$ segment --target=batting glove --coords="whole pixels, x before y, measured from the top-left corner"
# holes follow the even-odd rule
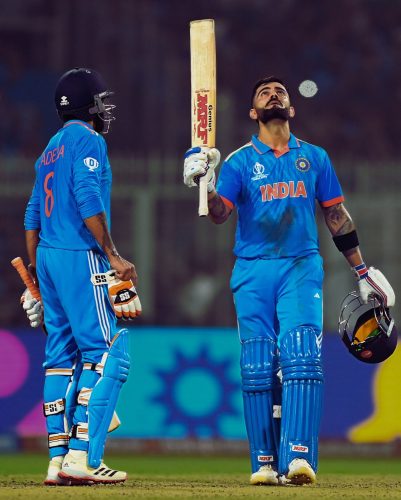
[[[37,328],[43,324],[43,307],[42,303],[33,297],[30,291],[27,288],[21,296],[21,303],[30,323],[31,328]]]
[[[361,298],[364,303],[368,302],[369,297],[373,296],[377,296],[382,300],[385,307],[392,307],[395,303],[395,294],[393,289],[383,274],[377,269],[373,267],[367,268],[363,262],[362,264],[353,268],[358,280],[359,293]]]
[[[115,271],[109,271],[109,275],[111,278],[108,283],[108,288],[110,299],[117,317],[127,320],[133,319],[141,314],[142,308],[140,300],[137,294],[136,289],[132,281],[120,281],[115,275]]]
[[[192,187],[198,186],[200,177],[206,176],[208,184],[207,187],[208,192],[214,191],[215,185],[215,169],[218,165],[220,161],[220,152],[215,148],[199,147],[195,147],[188,150],[185,154],[183,178],[185,186]]]

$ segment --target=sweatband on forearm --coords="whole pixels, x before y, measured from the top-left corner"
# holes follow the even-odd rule
[[[352,230],[351,232],[343,235],[333,236],[333,240],[337,248],[340,252],[344,252],[352,249],[360,245],[359,244],[357,233],[356,230]]]

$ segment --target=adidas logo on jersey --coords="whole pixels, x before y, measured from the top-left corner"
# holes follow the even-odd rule
[[[69,102],[67,97],[66,96],[62,96],[60,102],[60,106],[64,106],[69,105]]]
[[[289,183],[285,182],[280,182],[272,184],[268,184],[260,186],[262,202],[269,202],[275,199],[283,199],[289,197],[293,198],[302,197],[307,198],[307,194],[305,185],[303,181],[297,181],[296,186],[294,181],[289,181]]]

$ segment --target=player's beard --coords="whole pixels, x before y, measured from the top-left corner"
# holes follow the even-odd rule
[[[290,117],[290,112],[288,108],[284,108],[276,106],[272,106],[274,107],[256,110],[258,116],[258,120],[264,124],[266,124],[270,121],[274,119],[280,119],[284,121],[288,121]]]

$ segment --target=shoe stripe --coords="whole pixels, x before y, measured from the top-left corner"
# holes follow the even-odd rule
[[[115,475],[118,471],[117,470],[113,470],[109,475],[111,477]]]
[[[94,472],[94,475],[97,475],[104,471],[106,469],[103,467],[98,470]]]
[[[102,474],[102,476],[108,475],[111,471],[112,473],[112,470],[110,469],[106,469]]]

